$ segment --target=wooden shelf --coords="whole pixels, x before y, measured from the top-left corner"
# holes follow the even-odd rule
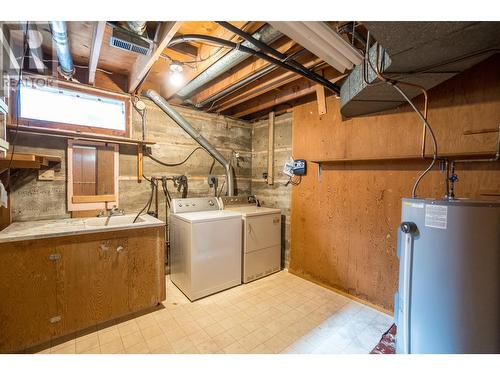
[[[310,162],[318,164],[335,164],[342,163],[365,162],[390,161],[399,161],[422,160],[422,155],[401,155],[399,156],[388,156],[370,157],[348,158],[317,159],[311,160]],[[458,159],[471,158],[478,158],[493,157],[495,150],[490,152],[481,152],[459,153],[447,153],[439,154],[439,158],[446,158],[460,160]],[[424,159],[432,159],[432,155],[426,155]]]
[[[71,131],[65,130],[30,126],[22,125],[17,126],[10,123],[7,127],[9,131],[17,131],[21,133],[25,133],[64,138],[79,140],[87,140],[121,144],[144,145],[151,145],[156,143],[152,141],[139,140],[118,136]]]
[[[48,155],[33,154],[19,153],[15,153],[12,157],[12,153],[8,153],[5,157],[0,157],[0,171],[10,167],[13,169],[39,169],[43,166],[49,166],[52,164],[57,164],[61,163],[62,158],[58,156]]]

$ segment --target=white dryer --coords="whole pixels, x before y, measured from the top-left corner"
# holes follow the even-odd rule
[[[171,279],[174,284],[192,301],[241,284],[241,263],[242,259],[241,250],[242,243],[241,228],[241,214],[229,211],[221,211],[219,202],[216,198],[208,197],[206,198],[195,198],[173,199],[171,207],[170,230]]]
[[[243,238],[242,251],[243,255],[242,274],[242,280],[244,284],[281,270],[281,209],[261,207],[253,203],[249,203],[248,197],[222,197],[223,212],[235,212],[242,215],[242,228]]]

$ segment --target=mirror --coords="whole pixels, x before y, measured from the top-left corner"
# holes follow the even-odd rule
[[[76,141],[72,141],[68,143],[68,196],[68,203],[76,204],[105,203],[112,202],[116,204],[117,198],[117,178],[118,146],[114,144],[96,142]],[[91,209],[97,209],[94,205]]]

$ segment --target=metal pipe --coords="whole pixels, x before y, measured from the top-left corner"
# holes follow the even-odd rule
[[[228,53],[218,60],[180,90],[178,91],[177,95],[182,98],[189,98],[197,90],[223,73],[245,60],[248,56],[247,54],[236,49]],[[268,25],[266,25],[251,36],[267,44],[271,43],[281,37],[282,33]],[[245,42],[240,45],[246,47],[252,44],[248,42]]]
[[[56,49],[56,53],[59,61],[60,69],[61,74],[67,79],[71,79],[75,71],[68,38],[66,22],[64,21],[51,21],[52,38],[55,44]]]
[[[170,106],[164,98],[159,95],[156,91],[150,89],[146,91],[145,96],[149,98],[175,122],[184,130],[202,147],[216,160],[225,168],[227,185],[228,187],[227,192],[228,196],[234,196],[235,192],[234,185],[234,172],[230,162],[217,150],[213,146],[210,142],[203,137],[197,130],[193,128],[191,124],[186,121],[177,111]]]
[[[331,90],[334,94],[339,95],[340,93],[340,88],[335,84],[317,74],[306,69],[303,70],[287,64],[287,63],[261,52],[245,46],[244,45],[223,39],[205,35],[192,34],[188,35],[180,36],[171,40],[169,46],[191,41],[202,41],[216,44],[234,49],[243,52],[243,53],[253,55],[287,70],[291,71],[322,85]]]

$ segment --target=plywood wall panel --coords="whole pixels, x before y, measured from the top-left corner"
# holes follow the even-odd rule
[[[398,279],[398,262],[396,254],[396,240],[400,218],[400,198],[410,196],[415,179],[427,165],[428,161],[369,161],[361,163],[344,163],[325,167],[319,181],[315,165],[310,163],[308,175],[304,177],[300,186],[292,188],[292,215],[290,271],[307,278],[350,294],[390,311]],[[293,157],[309,160],[350,157],[367,157],[419,154],[422,127],[415,113],[406,106],[381,114],[350,119],[340,118],[338,100],[330,96],[327,100],[328,114],[318,116],[316,103],[312,102],[294,108],[293,127]],[[495,149],[496,134],[464,136],[463,130],[496,127],[500,122],[500,76],[498,69],[500,57],[494,57],[430,91],[429,121],[435,130],[441,152],[464,152],[491,151]],[[456,190],[458,196],[472,198],[485,198],[480,192],[487,190],[500,191],[500,163],[495,164],[459,166],[458,172],[460,177]],[[420,196],[440,197],[444,194],[445,175],[436,168],[423,181],[419,188]],[[433,149],[428,139],[427,150]]]

